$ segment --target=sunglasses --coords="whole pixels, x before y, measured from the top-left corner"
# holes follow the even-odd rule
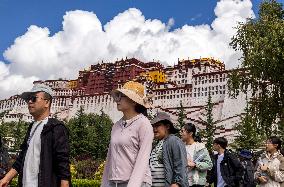
[[[25,100],[27,103],[31,101],[33,103],[35,103],[37,100],[37,98],[45,100],[48,100],[34,95],[32,95],[30,96]]]
[[[120,93],[115,93],[113,96],[114,101],[117,102],[121,101],[122,96],[123,97],[127,97],[127,96],[119,92]]]

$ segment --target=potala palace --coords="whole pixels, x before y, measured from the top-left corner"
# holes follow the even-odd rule
[[[212,100],[214,104],[213,113],[215,124],[217,128],[216,137],[221,136],[227,137],[229,141],[233,139],[236,133],[232,128],[238,123],[246,105],[245,96],[241,94],[238,98],[233,99],[228,96],[227,81],[227,75],[230,70],[226,70],[224,63],[212,58],[188,59],[179,59],[174,66],[165,66],[156,61],[144,63],[134,58],[118,60],[112,63],[101,62],[88,68],[79,72],[78,78],[74,80],[53,80],[37,81],[33,84],[43,83],[53,88],[55,95],[52,105],[52,114],[61,119],[69,119],[74,116],[81,106],[86,113],[99,113],[103,110],[107,114],[115,121],[121,118],[122,114],[116,110],[116,105],[109,93],[112,90],[122,86],[126,82],[130,80],[138,81],[144,84],[148,93],[152,95],[153,104],[156,108],[151,112],[162,111],[169,113],[176,122],[178,118],[178,107],[182,104],[186,112],[187,120],[192,122],[200,128],[204,128],[204,107],[208,99],[209,92],[211,92]],[[15,95],[0,101],[0,113],[5,112],[4,121],[10,121],[22,119],[28,121],[32,119],[28,112],[27,106],[24,100],[20,99],[18,95]]]

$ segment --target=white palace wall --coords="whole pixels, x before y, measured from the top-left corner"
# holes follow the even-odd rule
[[[155,95],[153,99],[153,105],[158,107],[152,111],[164,111],[170,114],[176,123],[178,116],[177,111],[181,101],[186,112],[188,122],[190,121],[194,123],[200,128],[204,128],[203,124],[205,111],[204,107],[208,101],[209,91],[214,104],[213,111],[213,117],[217,127],[216,136],[226,136],[231,142],[236,134],[233,128],[240,120],[240,115],[244,114],[245,102],[245,95],[242,94],[235,99],[230,98],[228,94],[227,81],[227,71],[214,68],[207,66],[202,66],[201,68],[175,69],[168,69],[165,71],[168,82],[164,84],[156,84],[152,91]],[[41,81],[53,88],[55,93],[53,100],[51,111],[52,115],[56,116],[61,119],[69,119],[75,116],[77,111],[82,107],[86,113],[95,113],[100,114],[103,110],[114,122],[122,118],[122,113],[117,111],[115,103],[109,93],[85,95],[83,90],[68,89],[68,81],[61,81]],[[0,100],[0,112],[9,111],[2,120],[7,121],[17,120],[21,119],[27,121],[33,120],[28,112],[26,103],[16,95],[4,100]]]

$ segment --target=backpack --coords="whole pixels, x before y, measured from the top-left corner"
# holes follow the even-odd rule
[[[242,183],[246,186],[256,185],[254,179],[254,167],[252,162],[248,160],[246,160],[242,162],[242,164],[244,168],[244,172],[243,179]]]

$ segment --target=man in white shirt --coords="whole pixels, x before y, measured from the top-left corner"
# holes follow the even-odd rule
[[[240,186],[240,182],[243,176],[243,167],[242,165],[235,155],[228,150],[226,149],[228,144],[228,141],[223,137],[219,137],[214,140],[213,145],[213,149],[218,152],[218,154],[214,156],[214,164],[210,180],[210,184],[214,182],[214,186],[219,187],[238,187]]]
[[[54,186],[68,187],[71,179],[70,171],[69,150],[68,132],[63,123],[55,119],[49,117],[51,104],[53,93],[51,88],[42,84],[35,84],[30,92],[24,92],[20,97],[27,102],[29,111],[35,121],[31,123],[21,148],[21,150],[12,168],[0,182],[0,187],[7,187],[10,181],[19,173],[18,182],[20,187],[56,187]]]

